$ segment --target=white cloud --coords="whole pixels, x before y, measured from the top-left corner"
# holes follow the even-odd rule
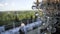
[[[0,7],[3,7],[8,5],[8,3],[3,3],[5,4],[0,3]]]
[[[7,3],[3,4],[7,6],[9,4]]]
[[[5,4],[1,4],[0,2],[0,7],[3,7],[4,5]]]
[[[10,3],[13,5],[11,6],[15,6],[15,3],[14,2]]]

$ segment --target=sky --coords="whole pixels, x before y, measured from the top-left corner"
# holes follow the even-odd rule
[[[9,11],[22,10],[33,10],[31,8],[33,4],[34,1],[37,1],[35,0],[0,0],[0,11]],[[42,0],[38,0],[40,1]]]

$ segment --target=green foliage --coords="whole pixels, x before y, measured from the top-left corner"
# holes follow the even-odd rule
[[[16,11],[16,13],[12,11],[10,12],[0,12],[0,25],[5,24],[11,23],[10,22],[15,20],[16,16],[18,16],[16,17],[20,20],[26,19],[30,19],[32,15],[33,18],[35,18],[35,12],[33,11]]]

